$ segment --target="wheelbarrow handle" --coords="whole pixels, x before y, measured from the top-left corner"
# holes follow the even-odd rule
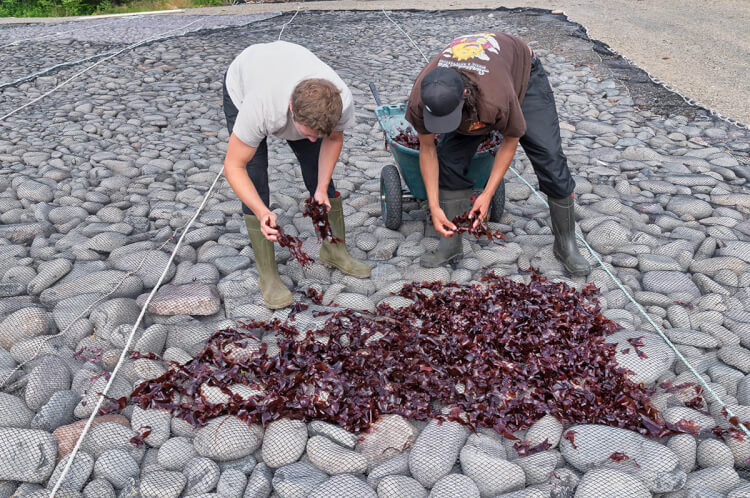
[[[369,82],[369,88],[370,88],[376,102],[378,106],[381,106],[382,104],[379,94],[373,82]]]

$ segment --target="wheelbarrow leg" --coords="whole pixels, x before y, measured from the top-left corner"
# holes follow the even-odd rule
[[[455,235],[451,237],[446,237],[440,236],[439,244],[437,250],[424,254],[421,258],[421,266],[431,268],[437,267],[460,260],[463,254],[462,235]],[[439,193],[439,203],[447,218],[451,220],[455,217],[464,213],[471,209],[471,199],[472,189],[464,190],[441,190]]]

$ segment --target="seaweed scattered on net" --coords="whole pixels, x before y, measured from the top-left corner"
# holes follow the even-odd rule
[[[413,303],[395,310],[386,304],[378,305],[377,316],[348,309],[333,311],[320,330],[301,331],[288,321],[253,322],[215,332],[200,355],[183,365],[172,362],[168,371],[158,378],[142,382],[131,395],[131,400],[143,408],[165,409],[199,427],[215,417],[230,414],[250,423],[266,423],[284,417],[306,420],[325,420],[356,432],[367,429],[382,414],[393,413],[420,420],[434,418],[461,422],[473,428],[486,426],[514,440],[513,432],[528,427],[547,413],[557,417],[566,428],[573,424],[602,424],[630,429],[654,437],[696,430],[684,421],[674,424],[666,423],[649,400],[655,389],[631,381],[615,360],[615,344],[606,344],[606,337],[619,327],[602,315],[596,296],[599,291],[591,284],[578,291],[564,283],[552,283],[533,271],[528,285],[489,273],[480,284],[468,286],[442,282],[406,284],[398,294]],[[261,333],[274,335],[280,352],[270,355],[267,343],[258,340]],[[208,399],[205,387],[219,388],[224,400]],[[252,395],[243,398],[233,387],[239,384],[252,388]],[[518,443],[518,449],[527,454],[544,449]],[[573,431],[566,431],[565,438],[575,444]]]

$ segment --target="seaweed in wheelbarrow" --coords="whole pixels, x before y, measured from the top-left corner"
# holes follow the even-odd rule
[[[392,137],[393,141],[405,147],[415,150],[419,150],[419,140],[417,135],[413,129],[409,128],[396,128],[397,134]],[[493,155],[500,144],[502,140],[502,135],[493,130],[487,138],[481,142],[476,153],[489,152]],[[436,144],[440,134],[435,134]]]

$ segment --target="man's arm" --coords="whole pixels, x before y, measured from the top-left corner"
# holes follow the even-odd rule
[[[419,160],[420,170],[426,190],[430,212],[434,226],[437,232],[446,237],[451,237],[456,229],[456,227],[446,216],[439,204],[439,167],[435,142],[435,134],[418,134],[420,146]]]
[[[321,145],[318,163],[318,184],[314,196],[315,200],[326,205],[330,208],[330,203],[327,193],[328,186],[331,180],[334,169],[340,155],[343,145],[343,131],[334,131],[328,136],[324,137]]]
[[[246,165],[255,155],[257,148],[246,145],[232,132],[229,140],[224,165],[224,174],[233,190],[241,201],[256,215],[260,222],[262,232],[268,240],[275,241],[278,231],[270,227],[277,225],[276,215],[264,204],[247,173]]]
[[[503,136],[502,141],[495,155],[491,172],[486,185],[481,194],[476,199],[472,208],[472,213],[477,213],[474,226],[477,226],[486,216],[493,196],[509,167],[515,154],[519,141],[519,137],[513,137]]]

